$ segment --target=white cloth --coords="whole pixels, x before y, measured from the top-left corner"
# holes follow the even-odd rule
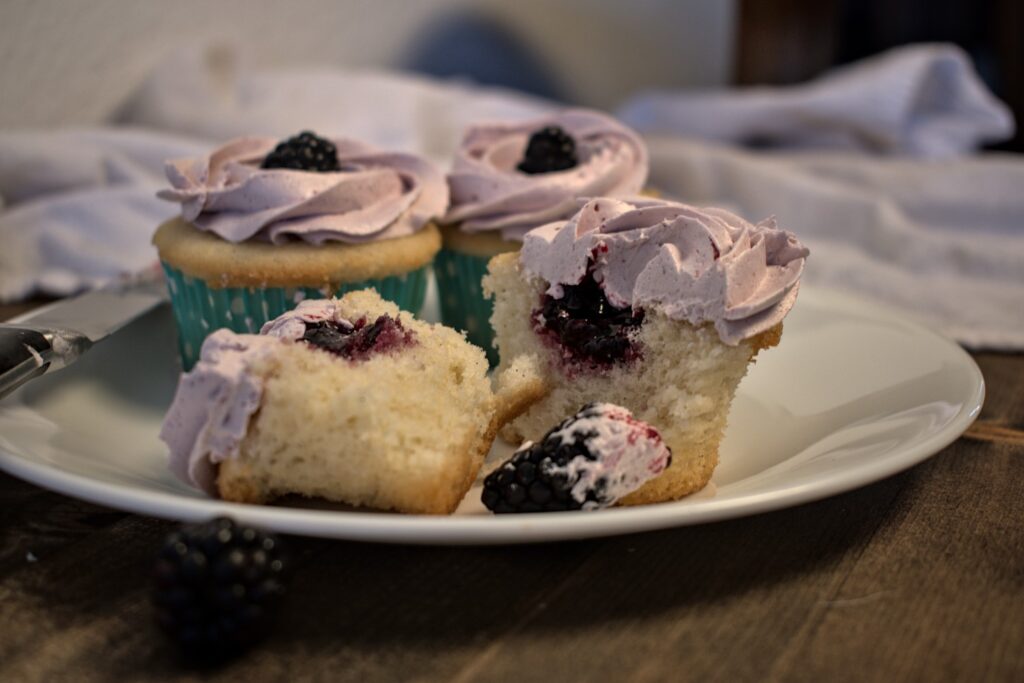
[[[164,185],[162,159],[200,154],[214,140],[246,133],[292,134],[306,128],[354,136],[382,146],[426,154],[446,167],[464,124],[474,120],[530,117],[553,106],[526,97],[404,76],[338,70],[241,72],[219,83],[200,63],[180,63],[159,71],[122,112],[121,121],[151,128],[0,133],[0,195],[8,205],[0,213],[0,300],[14,300],[38,290],[62,295],[120,273],[145,268],[156,256],[149,239],[157,223],[177,212],[177,206],[155,199],[155,190]],[[728,205],[754,221],[775,214],[783,227],[794,231],[812,250],[804,276],[808,285],[838,288],[898,307],[969,346],[1024,350],[1024,166],[1024,160],[1012,154],[929,162],[833,153],[756,153],[674,137],[651,139],[652,185],[670,196],[697,203]],[[190,134],[186,137],[155,132],[156,128]]]
[[[244,57],[226,58],[217,51],[184,50],[157,69],[120,111],[119,121],[219,141],[242,135],[264,135],[283,138],[308,129],[323,135],[349,136],[384,148],[421,154],[447,168],[453,152],[467,126],[478,121],[528,119],[554,108],[550,102],[508,90],[472,86],[458,81],[445,81],[404,73],[357,69],[296,67],[255,70],[237,64]]]
[[[200,154],[206,146],[187,139],[146,131],[122,129],[118,130],[68,130],[49,132],[0,132],[0,302],[21,299],[37,291],[60,296],[99,284],[115,276],[143,269],[156,258],[150,240],[156,224],[174,215],[177,208],[156,198],[155,192],[165,185],[162,162],[168,157]]]
[[[907,160],[886,160],[835,153],[755,154],[727,147],[678,138],[648,139],[652,157],[651,184],[668,195],[699,204],[724,204],[754,222],[774,214],[782,227],[794,232],[812,250],[802,280],[809,286],[828,287],[859,294],[898,309],[974,348],[1024,349],[1024,191],[1024,159],[1007,154],[938,163]]]
[[[1014,121],[1007,107],[989,92],[975,72],[968,56],[953,45],[915,45],[896,49],[827,74],[816,80],[798,86],[749,88],[729,91],[649,92],[630,99],[618,111],[619,118],[643,133],[684,135],[723,142],[750,143],[798,147],[855,149],[928,158],[947,158],[969,153],[984,143],[1005,140],[1013,135]]]

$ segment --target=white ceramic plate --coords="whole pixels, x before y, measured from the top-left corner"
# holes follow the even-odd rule
[[[738,389],[714,480],[704,491],[674,503],[602,511],[493,516],[480,505],[478,483],[453,517],[429,517],[355,511],[297,501],[275,506],[238,505],[213,500],[177,481],[166,468],[166,450],[156,435],[176,382],[174,328],[168,309],[153,312],[94,349],[72,368],[40,379],[0,403],[0,467],[18,477],[62,493],[123,510],[177,520],[198,520],[221,514],[280,532],[368,541],[431,544],[487,544],[547,541],[637,532],[744,516],[819,499],[882,479],[924,460],[956,439],[978,415],[984,396],[983,378],[973,360],[955,344],[919,326],[860,301],[806,289],[787,321],[782,345],[763,354]],[[511,449],[500,445],[491,458],[507,455]]]

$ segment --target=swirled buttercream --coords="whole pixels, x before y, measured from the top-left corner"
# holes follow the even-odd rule
[[[643,142],[635,132],[608,116],[588,110],[567,110],[556,115],[521,123],[482,125],[469,128],[457,152],[448,180],[451,196],[451,206],[444,218],[444,223],[459,224],[462,230],[469,232],[499,230],[505,239],[521,241],[527,231],[551,221],[568,218],[577,210],[579,197],[633,195],[642,189],[648,174],[648,153]],[[531,134],[545,126],[560,126],[575,140],[578,164],[567,170],[531,175],[517,170],[516,166],[522,159]]]
[[[170,161],[165,169],[172,188],[158,192],[159,197],[181,203],[183,219],[228,241],[264,240],[276,243],[297,239],[313,244],[334,241],[354,243],[412,235],[431,219],[443,215],[448,205],[448,190],[443,173],[431,163],[414,155],[381,151],[350,139],[334,139],[341,171],[317,172],[287,169],[262,169],[259,164],[277,144],[272,138],[244,137],[227,143],[205,157]]]
[[[794,303],[808,250],[790,233],[777,227],[773,217],[754,225],[727,211],[713,208],[702,209],[680,203],[642,198],[626,200],[599,198],[590,200],[569,221],[551,223],[527,233],[519,261],[528,274],[544,279],[548,285],[548,294],[559,299],[563,294],[562,286],[580,283],[590,268],[613,306],[660,310],[670,318],[696,324],[713,323],[722,341],[732,346],[781,322]]]

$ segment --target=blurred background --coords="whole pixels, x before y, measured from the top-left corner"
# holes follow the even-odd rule
[[[1024,5],[1016,0],[599,0],[292,0],[288,3],[238,0],[160,2],[152,0],[92,0],[85,4],[51,0],[5,0],[0,6],[0,126],[46,125],[103,122],[166,56],[184,45],[217,42],[243,47],[256,66],[318,64],[407,69],[438,76],[460,76],[485,84],[504,85],[565,102],[610,109],[640,89],[798,83],[835,67],[896,46],[919,42],[950,42],[965,49],[985,83],[1020,117],[1024,110],[1024,49],[1018,35],[1024,26]],[[1024,148],[1020,133],[998,146],[1018,150]]]

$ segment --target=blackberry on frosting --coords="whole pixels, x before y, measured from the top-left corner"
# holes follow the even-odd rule
[[[599,112],[580,109],[569,109],[539,119],[518,123],[480,124],[468,129],[458,149],[448,178],[452,202],[442,222],[470,234],[494,232],[507,240],[521,241],[526,232],[550,221],[568,218],[578,209],[578,197],[599,196],[629,196],[642,191],[648,175],[648,152],[639,135],[613,118]]]
[[[299,134],[279,143],[263,160],[261,168],[268,169],[279,168],[320,172],[332,172],[340,170],[336,146],[330,141],[320,137],[309,131],[305,131]]]
[[[517,169],[528,174],[546,173],[566,170],[575,167],[578,163],[575,140],[567,132],[557,125],[551,125],[534,132],[530,137],[525,151],[523,160],[517,165]]]

